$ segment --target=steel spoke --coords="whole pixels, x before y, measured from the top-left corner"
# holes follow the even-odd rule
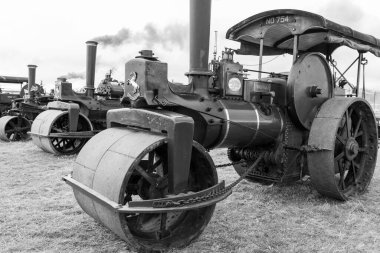
[[[355,109],[351,108],[349,110],[349,116],[350,118],[352,114],[354,110]]]
[[[63,132],[62,129],[61,129],[57,127],[52,127],[52,129],[51,133],[62,133]]]
[[[358,137],[359,137],[363,135],[363,131],[360,131],[356,134],[355,139]]]
[[[155,170],[161,163],[162,165],[162,159],[160,159],[156,161],[153,165],[152,170]]]
[[[153,169],[154,157],[154,151],[150,151],[152,152],[149,152],[148,157],[148,167],[147,169],[150,173]]]
[[[61,142],[64,144],[61,146],[61,150],[62,148],[64,150],[68,143],[68,140],[66,139],[62,139],[65,141]]]
[[[167,214],[168,213],[161,213],[160,226],[160,232],[162,236],[166,230]]]
[[[75,140],[74,138],[71,142],[71,145],[73,149],[74,151],[76,147],[75,146]]]
[[[350,161],[352,162],[350,163],[352,168],[354,180],[355,184],[356,184],[357,181],[356,176],[356,170],[354,165],[354,161]]]
[[[356,138],[361,124],[362,118],[361,114],[358,122],[356,126],[356,128],[354,132],[354,138]]]
[[[12,136],[10,140],[11,141],[15,141],[17,136],[16,132],[14,132],[13,135],[10,136]]]
[[[139,172],[141,176],[145,178],[150,184],[155,186],[156,184],[156,180],[152,177],[139,165],[138,164],[135,168],[137,172],[138,171]]]
[[[351,123],[348,113],[348,111],[345,112],[346,122],[347,134],[347,138],[351,137],[350,131],[351,129]]]
[[[28,130],[31,128],[27,127],[22,127],[17,130],[21,131]]]
[[[338,161],[342,158],[344,157],[344,152],[341,152],[339,155],[335,156],[334,160],[337,161]]]
[[[56,148],[59,148],[61,143],[65,140],[63,139],[54,139],[58,142],[54,145]]]
[[[341,142],[343,144],[345,144],[345,141],[343,137],[337,134],[336,137],[340,143]]]
[[[368,153],[368,147],[359,147],[358,152],[361,152]]]
[[[8,122],[11,126],[13,128],[17,127],[16,126],[12,120]]]
[[[338,164],[340,177],[339,182],[339,184],[343,190],[345,189],[345,185],[344,180],[345,169],[343,167],[342,161],[339,161]]]

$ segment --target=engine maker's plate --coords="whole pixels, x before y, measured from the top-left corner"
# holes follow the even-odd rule
[[[305,54],[299,57],[293,65],[290,72],[287,89],[289,101],[289,111],[290,115],[295,122],[307,129],[310,129],[313,120],[319,107],[321,106],[323,102],[332,97],[333,83],[331,71],[328,64],[323,55],[316,53],[308,53],[310,54]],[[320,88],[320,94],[316,94],[315,90]]]

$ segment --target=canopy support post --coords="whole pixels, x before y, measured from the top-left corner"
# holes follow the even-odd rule
[[[258,79],[261,79],[262,64],[263,52],[263,47],[264,41],[263,43],[263,38],[260,38],[260,45],[259,60],[259,66]]]
[[[294,35],[293,51],[293,63],[297,60],[298,50],[298,35]]]
[[[363,79],[362,84],[363,82],[362,93],[362,97],[364,100],[366,95],[365,80],[365,65],[367,65],[368,61],[367,59],[363,57],[362,60],[361,64],[363,65]]]
[[[361,68],[361,64],[363,57],[363,53],[359,52],[358,68],[357,71],[357,80],[356,89],[355,94],[356,92],[356,97],[358,97],[359,89],[360,82]]]

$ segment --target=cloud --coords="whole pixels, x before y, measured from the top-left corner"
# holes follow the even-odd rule
[[[344,0],[341,0],[337,1],[332,1],[321,9],[320,13],[324,13],[324,16],[332,21],[339,22],[343,25],[351,26],[355,26],[357,30],[358,28],[359,30],[360,23],[364,17],[364,13],[362,9],[357,5],[352,2],[351,2]]]

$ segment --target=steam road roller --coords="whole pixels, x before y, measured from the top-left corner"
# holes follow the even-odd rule
[[[44,106],[49,102],[53,100],[53,96],[46,94],[42,86],[36,83],[35,82],[36,71],[37,65],[28,65],[29,73],[28,78],[12,77],[4,77],[2,81],[6,82],[17,83],[29,82],[22,87],[18,97],[13,96],[10,109],[3,113],[0,119],[0,139],[4,141],[20,141],[29,139],[30,137],[28,133],[31,128],[31,124],[38,114],[44,111]]]
[[[39,115],[34,121],[31,128],[31,132],[33,143],[44,151],[50,153],[58,155],[69,155],[78,153],[88,139],[95,135],[98,132],[106,128],[106,114],[108,110],[122,107],[120,100],[124,93],[123,86],[111,77],[111,73],[107,74],[105,79],[100,83],[96,93],[94,86],[97,42],[93,41],[86,42],[87,48],[86,75],[86,82],[85,93],[78,93],[73,91],[72,84],[62,77],[57,80],[55,87],[55,101],[50,102],[47,106],[48,109]]]
[[[370,106],[365,100],[355,96],[353,91],[347,96],[343,88],[335,84],[340,76],[331,74],[338,64],[331,66],[333,50],[344,45],[358,51],[358,70],[361,70],[363,54],[367,52],[380,56],[380,41],[371,36],[354,31],[315,14],[298,10],[272,10],[255,15],[237,24],[227,31],[226,38],[240,43],[240,49],[225,49],[221,58],[208,62],[211,1],[191,0],[190,5],[190,69],[188,73],[189,84],[182,87],[167,80],[167,64],[160,61],[148,49],[125,64],[125,92],[123,100],[129,101],[129,107],[107,111],[107,129],[90,139],[78,155],[73,173],[63,178],[73,188],[75,197],[83,210],[131,244],[143,248],[158,250],[185,246],[198,237],[209,222],[216,204],[231,194],[233,187],[243,179],[261,184],[294,182],[308,176],[317,190],[323,195],[344,201],[365,192],[373,175],[377,154],[377,134],[375,117]],[[230,185],[218,181],[216,167],[207,151],[214,148],[228,148],[228,157],[240,177]],[[262,56],[285,54],[291,54],[292,65],[289,72],[275,73],[262,71]],[[247,69],[233,59],[235,54],[259,56],[259,70]],[[247,71],[258,72],[258,79],[248,79]]]
[[[0,87],[0,115],[1,115],[10,109],[11,109],[12,105],[12,100],[17,99],[15,98],[20,98],[20,95],[18,91],[4,89],[4,87]],[[21,88],[23,83],[28,81],[28,77],[21,77],[7,76],[1,75],[0,78],[0,83],[13,84],[19,84],[21,85],[20,89]]]

